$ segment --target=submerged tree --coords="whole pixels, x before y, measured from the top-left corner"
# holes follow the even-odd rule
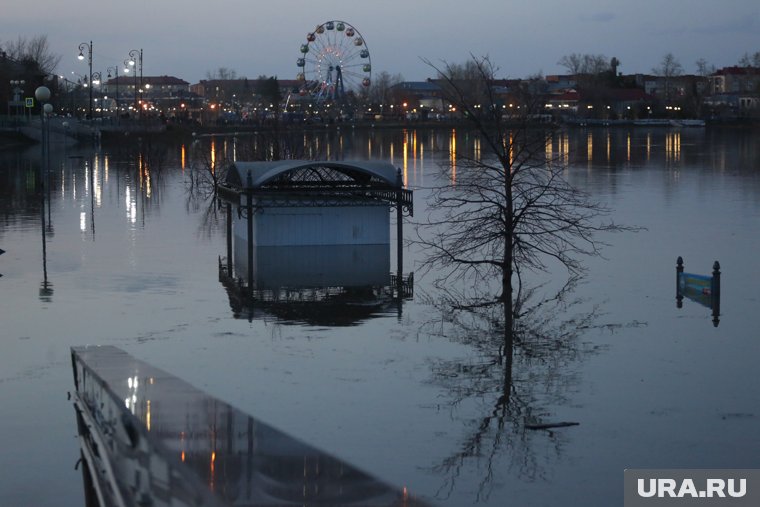
[[[520,338],[515,323],[542,302],[527,303],[533,289],[523,284],[525,271],[548,272],[561,265],[567,274],[566,282],[552,298],[562,298],[583,272],[582,256],[599,256],[601,244],[595,233],[623,229],[612,222],[601,222],[608,209],[602,204],[594,201],[584,192],[572,186],[564,177],[566,166],[562,157],[546,150],[554,134],[554,127],[542,122],[544,101],[540,80],[530,80],[509,92],[510,103],[519,105],[518,114],[505,115],[502,101],[492,81],[495,70],[487,57],[472,60],[477,83],[455,78],[457,68],[447,64],[442,68],[435,67],[448,101],[466,117],[479,139],[481,148],[478,156],[469,156],[458,153],[456,159],[456,175],[432,189],[431,218],[418,226],[418,242],[428,254],[423,267],[438,272],[436,283],[456,310],[482,313],[497,321],[504,334],[504,351],[510,358],[514,342]]]
[[[418,225],[418,241],[426,254],[423,269],[433,275],[437,290],[433,299],[443,310],[446,337],[473,346],[467,357],[433,364],[433,381],[450,390],[450,406],[473,405],[478,415],[467,421],[466,432],[456,449],[431,468],[445,479],[438,496],[450,495],[459,477],[474,468],[482,474],[475,501],[484,501],[499,481],[497,470],[508,468],[527,480],[539,480],[544,474],[544,464],[533,446],[548,445],[560,458],[565,435],[553,429],[578,423],[556,419],[549,406],[563,402],[575,373],[568,365],[596,351],[578,339],[589,328],[615,327],[598,323],[598,307],[570,294],[584,273],[583,257],[600,255],[599,233],[629,229],[607,220],[608,208],[568,182],[566,156],[550,148],[556,133],[555,125],[546,122],[544,81],[537,76],[507,90],[492,78],[496,73],[488,58],[472,59],[476,73],[463,78],[454,66],[436,67],[447,99],[470,122],[469,138],[476,138],[479,148],[468,153],[458,150],[449,165],[442,166],[442,179],[431,190],[429,219]],[[549,288],[536,280],[547,275],[558,285]]]

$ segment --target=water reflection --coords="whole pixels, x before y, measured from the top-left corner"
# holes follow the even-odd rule
[[[413,296],[413,277],[399,278],[390,274],[388,267],[388,247],[381,245],[357,246],[340,245],[335,246],[279,247],[259,247],[254,249],[255,286],[249,287],[245,281],[248,269],[244,257],[238,271],[229,261],[230,257],[219,260],[219,280],[226,289],[234,316],[250,319],[274,319],[284,322],[339,326],[356,325],[367,319],[395,312],[400,318],[403,301]]]
[[[718,261],[714,262],[711,275],[705,275],[685,272],[683,259],[679,256],[677,260],[676,273],[677,280],[676,287],[676,292],[677,308],[683,308],[683,299],[687,298],[701,305],[711,309],[713,318],[712,321],[714,327],[718,327],[720,320],[721,282],[721,276],[720,265]]]
[[[50,179],[48,174],[44,192],[40,192],[40,222],[42,246],[43,280],[39,289],[39,299],[47,303],[52,302],[53,291],[53,285],[48,278],[47,255],[47,240],[48,236],[53,238],[54,232],[52,220],[50,213]]]
[[[355,325],[367,319],[395,312],[400,318],[403,302],[413,297],[413,276],[392,275],[390,268],[390,244],[353,244],[282,246],[254,246],[248,240],[247,224],[255,217],[233,219],[232,207],[227,205],[227,256],[219,259],[219,279],[227,292],[233,313],[237,318],[258,319],[275,319],[283,322],[338,326]]]
[[[662,163],[674,167],[683,165],[685,153],[693,161],[708,152],[710,159],[705,161],[709,167],[725,170],[730,167],[746,167],[760,162],[760,155],[748,132],[731,132],[719,129],[659,128],[599,128],[558,130],[548,141],[546,147],[547,160],[554,160],[576,166],[617,168],[624,167],[640,167],[650,163]],[[478,161],[484,153],[480,138],[465,129],[448,128],[421,130],[407,128],[399,130],[333,130],[290,133],[279,137],[280,158],[290,158],[342,160],[346,157],[388,161],[401,167],[404,185],[423,186],[425,174],[434,171],[440,158],[447,157],[451,180],[455,181],[463,157]],[[194,159],[204,152],[218,165],[221,158],[231,162],[238,160],[273,160],[273,135],[264,133],[241,134],[210,137],[197,140],[202,143],[202,151],[193,154]],[[181,168],[190,165],[181,145],[177,155]]]
[[[662,442],[678,462],[705,467],[704,444],[722,466],[751,465],[753,449],[741,437],[756,434],[751,406],[758,389],[743,380],[752,376],[752,279],[727,271],[725,305],[735,312],[715,330],[706,322],[710,311],[689,300],[678,313],[672,306],[672,259],[685,251],[696,273],[708,274],[714,257],[750,272],[756,247],[751,223],[760,208],[760,148],[755,131],[699,129],[571,129],[557,134],[551,149],[554,156],[567,153],[569,179],[604,200],[613,199],[623,221],[649,226],[652,232],[633,241],[615,239],[608,266],[593,265],[598,291],[614,297],[616,316],[653,315],[649,332],[616,334],[608,340],[617,352],[583,366],[568,352],[557,355],[516,351],[510,375],[495,349],[472,347],[471,361],[435,361],[435,381],[448,392],[451,412],[435,414],[439,400],[407,416],[457,422],[442,426],[429,454],[421,452],[414,464],[424,482],[432,465],[451,490],[451,505],[471,504],[469,493],[484,478],[494,505],[512,499],[529,503],[537,495],[561,499],[560,489],[575,484],[581,467],[603,476],[605,469],[622,469],[622,453],[646,461]],[[126,342],[141,346],[168,364],[180,348],[222,364],[236,345],[232,339],[206,355],[200,337],[259,327],[229,321],[230,308],[208,298],[227,298],[215,273],[207,271],[222,253],[220,274],[230,273],[229,302],[237,316],[318,323],[320,292],[304,292],[301,303],[267,307],[266,300],[249,307],[248,289],[240,291],[234,250],[191,235],[199,220],[198,208],[187,206],[183,184],[193,157],[189,142],[168,144],[164,171],[148,166],[150,197],[140,180],[135,138],[126,138],[95,153],[86,148],[51,154],[50,181],[43,201],[36,189],[39,179],[39,149],[0,152],[0,246],[8,252],[1,257],[3,319],[9,350],[3,364],[11,409],[4,428],[16,437],[7,455],[18,455],[20,466],[8,468],[4,486],[14,481],[27,490],[30,468],[60,483],[70,476],[69,468],[28,454],[28,442],[43,442],[39,434],[54,432],[62,417],[54,404],[37,404],[37,412],[29,412],[17,401],[50,393],[48,378],[57,366],[36,357],[38,350],[62,346],[45,332],[65,328],[67,336],[103,343],[113,339],[98,332],[109,327]],[[424,187],[425,172],[454,161],[461,176],[461,160],[451,157],[452,142],[461,154],[477,144],[460,129],[416,130],[416,150],[412,131],[348,130],[300,133],[299,145],[322,157],[328,150],[335,156],[394,160],[411,188]],[[194,454],[187,435],[176,437],[178,460],[198,460],[208,472],[212,463],[217,477],[224,468],[222,453]],[[525,430],[522,423],[563,421],[564,409],[573,414],[583,411],[580,428],[538,433]],[[137,397],[134,408],[153,432],[161,431],[155,399]],[[405,301],[400,333],[415,333],[422,309]],[[395,319],[375,320],[359,334],[382,338],[395,332]],[[4,503],[48,505],[34,490]],[[245,375],[230,372],[231,385],[218,387],[223,396],[245,384],[249,369]],[[17,368],[34,372],[36,380],[21,387],[11,378]],[[332,335],[338,331],[288,328],[291,337]],[[656,445],[620,431],[628,424],[638,425]],[[169,240],[144,239],[137,229],[145,224]],[[614,486],[602,490],[598,504],[615,504]],[[731,336],[732,348],[714,348],[714,336]],[[223,232],[226,225],[224,209],[208,230]],[[179,289],[142,291],[176,279]],[[612,406],[620,388],[626,390],[626,404]],[[148,343],[133,336],[167,336],[167,340]],[[448,335],[465,343],[478,337],[461,333]],[[16,491],[0,487],[0,496],[6,501]],[[678,443],[669,439],[670,430],[684,432]],[[81,211],[86,212],[84,237],[79,230]],[[69,455],[64,445],[44,450]],[[643,259],[662,259],[637,270]],[[135,246],[152,255],[129,255]],[[579,356],[586,357],[585,344],[577,344]],[[731,420],[731,414],[748,414],[745,420]],[[349,318],[358,323],[368,318],[366,314]],[[512,487],[515,476],[527,479]],[[89,311],[109,318],[98,321]],[[297,388],[281,385],[284,394]],[[68,497],[57,503],[77,504]],[[139,390],[148,382],[140,376]],[[697,411],[706,417],[690,418]]]
[[[181,504],[226,505],[365,505],[379,506],[424,505],[401,489],[396,489],[341,460],[291,437],[172,376],[113,347],[74,348],[72,355],[76,391],[74,402],[82,454],[87,469],[84,473],[86,495],[100,499],[100,505],[170,505]]]
[[[443,480],[436,494],[437,499],[448,499],[460,485],[464,470],[475,470],[477,486],[474,490],[473,503],[487,503],[492,493],[503,485],[503,470],[508,470],[523,481],[545,480],[552,461],[559,461],[572,438],[572,427],[580,423],[561,419],[547,407],[563,403],[581,382],[574,366],[596,353],[597,349],[581,342],[580,338],[588,329],[597,325],[598,312],[594,310],[577,312],[572,308],[580,302],[580,298],[571,301],[542,303],[518,321],[515,329],[512,350],[504,350],[504,331],[488,323],[494,321],[493,314],[482,312],[456,315],[446,308],[447,326],[446,335],[451,339],[468,345],[474,353],[467,358],[434,362],[432,370],[434,381],[448,390],[449,396],[447,402],[453,410],[466,406],[477,405],[476,416],[465,421],[465,429],[456,446],[456,451],[433,464],[431,470]],[[504,310],[494,309],[497,314]]]

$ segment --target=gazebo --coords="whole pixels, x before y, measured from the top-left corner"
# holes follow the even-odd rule
[[[310,286],[335,287],[381,286],[388,285],[390,237],[390,210],[395,207],[397,216],[397,273],[393,280],[402,281],[403,213],[413,214],[413,191],[404,188],[400,169],[387,162],[284,160],[261,162],[236,162],[229,168],[219,189],[219,195],[227,204],[227,266],[219,265],[227,280],[233,277],[247,282],[244,292],[253,298],[254,290],[266,289],[270,294],[279,287],[291,291],[301,282]]]

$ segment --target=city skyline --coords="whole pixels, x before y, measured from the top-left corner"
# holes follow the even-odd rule
[[[569,4],[553,0],[519,7],[504,2],[476,0],[465,5],[449,0],[403,3],[395,0],[376,4],[351,3],[326,0],[318,4],[292,0],[261,4],[235,0],[191,6],[176,0],[97,6],[83,0],[73,0],[64,4],[43,0],[41,7],[32,10],[20,3],[4,6],[0,27],[2,45],[21,37],[47,36],[52,52],[62,55],[57,74],[85,73],[85,64],[77,59],[79,43],[93,41],[93,69],[105,73],[107,67],[121,66],[131,49],[144,49],[144,75],[173,75],[194,84],[222,66],[235,71],[239,77],[257,78],[261,74],[286,79],[295,79],[300,46],[317,25],[330,20],[344,20],[359,29],[371,54],[373,73],[381,71],[402,75],[407,81],[422,80],[436,73],[422,61],[460,63],[471,57],[488,55],[498,69],[497,78],[520,78],[536,73],[557,74],[566,70],[557,63],[562,56],[573,53],[601,54],[621,60],[620,73],[650,73],[666,53],[673,53],[688,74],[696,71],[695,62],[702,57],[718,68],[736,64],[743,54],[758,51],[757,35],[760,31],[760,7],[751,0],[734,0],[720,5],[702,0],[677,0],[664,4],[648,0],[634,2],[585,0]]]

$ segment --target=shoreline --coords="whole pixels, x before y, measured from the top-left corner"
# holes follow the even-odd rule
[[[257,125],[235,124],[201,126],[197,125],[169,124],[159,131],[154,129],[138,130],[132,128],[120,130],[100,131],[102,142],[112,142],[117,139],[148,136],[163,138],[189,138],[193,139],[201,137],[262,133],[272,134],[278,131],[282,134],[297,132],[335,131],[359,129],[393,130],[416,129],[443,129],[468,128],[472,125],[466,121],[420,121],[380,121],[341,122],[313,124],[281,124],[277,129],[270,125]],[[706,120],[704,124],[687,122],[680,124],[666,120],[645,121],[623,120],[575,120],[556,123],[548,123],[534,122],[531,127],[549,126],[566,129],[616,129],[620,128],[635,129],[684,129],[690,131],[715,128],[740,129],[760,129],[760,118],[746,118],[738,120],[726,121]],[[14,129],[0,129],[0,152],[37,144],[37,141]],[[506,127],[520,127],[520,125],[507,123]]]

